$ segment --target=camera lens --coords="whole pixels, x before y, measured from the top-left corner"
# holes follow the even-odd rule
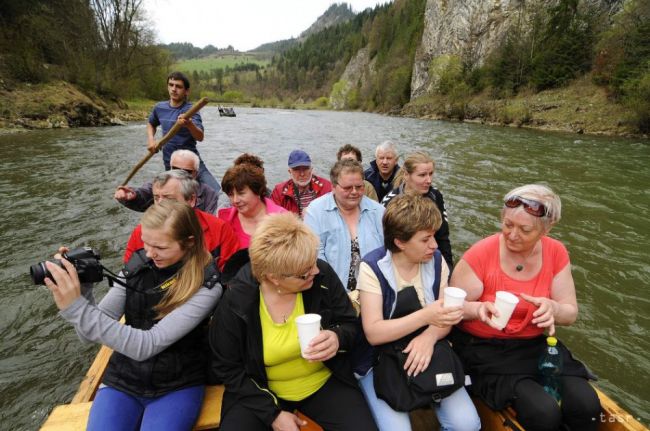
[[[44,284],[45,277],[51,277],[51,275],[47,269],[45,265],[45,261],[32,265],[30,268],[30,274],[34,284]]]

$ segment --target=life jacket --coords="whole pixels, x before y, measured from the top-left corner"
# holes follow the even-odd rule
[[[362,260],[372,269],[378,280],[382,291],[382,302],[383,318],[387,320],[392,318],[395,309],[397,297],[397,292],[391,285],[384,275],[378,264],[380,260],[386,256],[387,252],[384,247],[380,247],[365,255]],[[374,349],[368,342],[362,330],[361,335],[354,353],[355,367],[354,372],[360,375],[365,375],[372,366],[374,361],[375,355]],[[442,260],[442,256],[439,250],[435,250],[433,257],[434,271],[434,278],[431,287],[432,297],[435,299],[439,297],[440,283],[442,268],[441,264]]]
[[[102,383],[135,396],[148,397],[156,397],[175,390],[206,383],[208,358],[207,333],[207,319],[186,335],[158,354],[143,361],[137,361],[117,352],[112,354]],[[149,331],[158,321],[155,306],[161,301],[169,285],[175,281],[176,274],[156,268],[146,257],[144,250],[138,250],[127,263],[122,271],[126,279],[125,322],[131,327]],[[203,286],[211,290],[219,280],[219,273],[214,260],[205,269]]]

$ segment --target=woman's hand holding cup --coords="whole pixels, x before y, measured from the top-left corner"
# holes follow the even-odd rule
[[[437,300],[425,306],[422,310],[425,320],[428,324],[443,328],[455,325],[461,321],[463,316],[463,308],[459,306],[457,307],[443,307],[443,300]]]
[[[335,356],[339,348],[339,342],[337,334],[330,330],[323,330],[309,342],[308,348],[304,351],[303,356],[306,359],[310,361],[325,361]]]

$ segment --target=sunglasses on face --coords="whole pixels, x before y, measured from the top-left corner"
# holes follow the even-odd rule
[[[523,206],[525,211],[529,214],[538,217],[544,217],[547,213],[547,209],[544,204],[536,201],[520,197],[521,196],[514,196],[504,202],[505,207],[510,208],[518,208],[519,206]]]

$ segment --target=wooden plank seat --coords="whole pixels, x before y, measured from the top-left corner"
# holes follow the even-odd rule
[[[70,404],[58,406],[54,409],[41,429],[48,431],[68,431],[85,430],[91,405],[111,354],[112,350],[103,345],[80,385],[79,389]],[[646,427],[623,409],[599,389],[595,388],[601,403],[603,411],[600,421],[598,431],[649,431]],[[499,431],[522,431],[523,427],[516,421],[516,414],[511,407],[502,411],[493,411],[482,402],[475,398],[474,402],[481,418],[483,429]],[[221,412],[221,406],[224,389],[223,385],[207,386],[206,394],[201,412],[194,429],[198,430],[215,429],[219,427]],[[410,415],[413,430],[435,430],[439,428],[435,415],[431,409],[414,410]]]
[[[92,405],[92,401],[87,401],[56,406],[41,428],[42,431],[82,431],[86,429],[90,409]],[[207,386],[202,408],[194,430],[204,430],[215,429],[219,427],[221,412],[221,406],[224,389],[224,385],[214,385],[212,386]]]

